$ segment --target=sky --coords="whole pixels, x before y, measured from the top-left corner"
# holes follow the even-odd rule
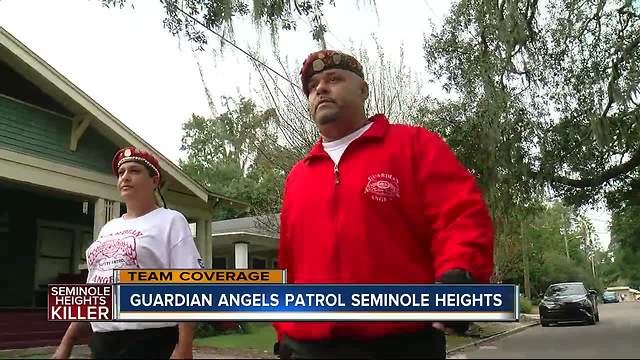
[[[171,36],[163,26],[164,10],[157,0],[130,0],[123,9],[102,7],[99,0],[0,0],[0,25],[12,34],[164,155],[175,162],[184,155],[180,150],[182,126],[193,114],[211,115],[196,60],[200,62],[206,84],[219,110],[221,96],[242,95],[258,99],[258,83],[250,61],[238,51],[227,46],[223,52],[214,54],[211,48],[195,54],[185,40]],[[391,59],[398,59],[401,44],[404,48],[406,64],[419,74],[423,72],[424,62],[422,53],[423,35],[431,31],[430,21],[439,27],[451,3],[444,0],[403,0],[401,7],[396,0],[376,0],[376,9],[366,6],[367,0],[355,1],[337,1],[336,7],[328,7],[325,12],[330,31],[326,36],[328,48],[343,50],[352,47],[374,49],[373,35],[377,38]],[[300,19],[298,31],[280,33],[280,51],[293,66],[301,63],[307,55],[320,47],[311,40],[308,23]],[[258,32],[250,21],[239,21],[234,24],[234,41],[242,48],[260,49],[268,64],[274,65],[268,31]],[[609,243],[607,223],[610,214],[601,209],[588,211],[604,247]],[[442,91],[425,83],[422,91],[432,93]],[[209,39],[213,45],[220,41],[210,34]]]

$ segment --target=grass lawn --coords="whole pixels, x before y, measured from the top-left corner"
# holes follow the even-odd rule
[[[448,335],[446,340],[447,350],[449,350],[472,342],[476,340],[472,338],[460,336],[450,335]]]
[[[252,327],[252,331],[248,334],[236,334],[222,335],[196,339],[194,341],[196,345],[203,346],[209,346],[219,348],[257,349],[256,350],[272,352],[276,336],[275,331],[270,323],[251,323]],[[467,337],[455,336],[447,336],[447,348],[450,349],[476,340]]]
[[[210,346],[220,348],[233,348],[254,349],[263,351],[267,350],[270,354],[273,350],[273,345],[276,340],[276,334],[274,329],[270,323],[251,323],[251,330],[249,334],[233,334],[213,336],[214,337],[199,338],[194,340],[194,344],[201,346]]]
[[[203,346],[212,347],[220,349],[229,349],[229,357],[252,357],[257,354],[271,354],[276,337],[275,331],[270,323],[250,323],[251,329],[249,334],[235,334],[221,335],[210,337],[194,339],[195,346]],[[27,359],[50,358],[53,353],[44,353],[36,354],[30,351],[12,351],[10,352],[0,352],[0,359]],[[451,349],[464,344],[477,340],[477,338],[456,336],[447,336],[447,348]],[[494,324],[485,324],[481,327],[479,327],[473,332],[482,337],[487,337],[499,331],[498,326]],[[77,352],[76,356],[82,357],[86,357],[87,349]]]

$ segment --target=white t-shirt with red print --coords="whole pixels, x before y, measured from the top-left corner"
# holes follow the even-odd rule
[[[169,268],[176,268],[193,269],[202,268],[202,261],[194,241],[188,222],[182,214],[174,210],[158,208],[142,216],[131,219],[120,217],[112,220],[103,226],[97,238],[86,251],[86,256],[88,268],[88,276],[87,283],[113,283],[113,269],[125,269],[148,268],[152,269]],[[176,322],[92,322],[93,332],[105,332],[123,330],[129,330],[175,326]]]

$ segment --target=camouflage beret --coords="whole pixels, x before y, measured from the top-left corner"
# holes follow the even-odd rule
[[[330,50],[322,50],[310,54],[304,62],[300,71],[302,86],[302,88],[306,96],[309,96],[308,83],[313,75],[329,69],[333,69],[335,68],[350,71],[364,79],[363,66],[352,56],[341,52]]]

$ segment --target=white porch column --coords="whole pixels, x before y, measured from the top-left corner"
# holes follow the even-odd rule
[[[112,206],[113,206],[112,215],[113,216],[112,219],[115,219],[121,216],[121,203],[119,202],[114,202]]]
[[[95,201],[94,206],[94,218],[93,235],[93,239],[96,240],[101,229],[106,223],[106,211],[105,200],[102,198],[100,198]]]
[[[196,245],[203,261],[206,257],[206,221],[202,219],[197,219],[196,224]]]
[[[213,264],[213,249],[212,226],[212,222],[209,220],[205,220],[205,254],[202,255],[204,263],[207,268],[212,268]]]
[[[235,269],[248,269],[248,243],[239,241],[234,243],[235,255]]]

